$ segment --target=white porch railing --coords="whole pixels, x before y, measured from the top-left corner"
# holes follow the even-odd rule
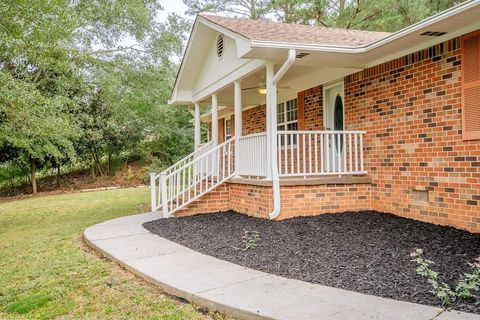
[[[363,146],[363,141],[364,131],[277,131],[278,159],[278,168],[280,177],[293,176],[302,176],[325,175],[337,174],[341,175],[350,174],[367,174],[364,169]]]
[[[267,161],[267,137],[265,132],[241,137],[237,140],[232,138],[214,148],[212,143],[207,144],[157,175],[151,173],[151,199],[152,211],[160,210],[166,218],[176,211],[181,209],[236,175],[265,177],[269,169]],[[278,148],[277,160],[280,177],[300,176],[366,174],[364,166],[363,143],[364,131],[278,131],[276,143]],[[235,156],[239,156],[238,167],[235,167]]]
[[[234,150],[234,137],[213,148],[211,144],[209,150],[202,150],[203,154],[198,154],[199,149],[195,155],[185,160],[182,165],[175,165],[174,170],[170,168],[158,175],[152,174],[151,177],[152,199],[152,211],[160,210],[166,218],[176,211],[181,209],[229,179],[234,175],[235,171],[233,158]],[[156,190],[158,187],[158,198]]]
[[[175,171],[179,168],[190,162],[209,151],[212,148],[213,144],[211,141],[201,145],[200,148],[199,148],[183,158],[175,163],[175,164],[162,171],[161,174],[169,174],[174,171]]]
[[[238,162],[237,174],[247,176],[267,176],[267,136],[265,132],[262,133],[252,134],[238,138],[236,142],[238,150],[239,161]]]

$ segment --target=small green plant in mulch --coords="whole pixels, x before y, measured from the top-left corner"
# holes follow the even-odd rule
[[[421,276],[427,279],[428,283],[432,286],[432,290],[429,291],[436,296],[441,301],[443,306],[447,308],[452,305],[453,302],[459,299],[467,301],[471,300],[478,299],[478,293],[480,293],[480,257],[476,259],[473,263],[468,263],[471,268],[471,273],[465,273],[459,277],[456,287],[452,288],[449,284],[439,280],[439,273],[431,269],[431,265],[435,264],[434,262],[425,258],[422,249],[415,249],[415,251],[411,253],[412,261],[417,263],[416,273]]]
[[[258,231],[249,231],[245,230],[243,235],[242,238],[242,242],[240,246],[241,247],[234,247],[235,250],[240,250],[245,251],[253,249],[257,246],[257,244],[261,239],[260,235]]]

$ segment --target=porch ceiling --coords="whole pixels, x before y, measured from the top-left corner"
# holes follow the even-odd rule
[[[277,88],[278,101],[288,100],[296,97],[298,92],[323,84],[342,79],[345,76],[361,70],[362,69],[347,68],[313,67],[309,65],[299,64],[295,64],[280,81]],[[266,103],[266,95],[260,94],[258,90],[259,87],[265,87],[265,69],[261,68],[252,74],[246,77],[241,80],[242,90],[242,102],[243,108],[254,106],[262,105]],[[217,93],[219,106],[224,107],[219,110],[219,116],[222,117],[229,113],[233,113],[234,95],[234,85],[230,84],[222,90]],[[202,121],[210,121],[211,115],[207,114],[202,117]],[[211,104],[211,98],[209,97],[200,102],[204,104]]]

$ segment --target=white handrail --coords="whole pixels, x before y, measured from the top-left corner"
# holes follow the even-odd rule
[[[186,157],[182,164],[177,163],[169,173],[165,171],[158,175],[151,174],[152,201],[152,212],[161,209],[164,217],[168,217],[173,213],[183,208],[226,181],[235,175],[235,170],[233,158],[233,151],[235,139],[231,138],[223,143],[209,150],[204,153],[190,158]],[[156,191],[158,185],[158,199]]]
[[[205,151],[213,145],[213,144],[212,140],[202,145],[196,150],[179,160],[174,164],[167,168],[157,175],[156,176],[157,179],[161,174],[167,174],[175,168],[177,167],[191,158],[197,156]]]
[[[235,140],[235,139],[233,136],[232,138],[226,141],[214,148],[205,153],[200,155],[194,159],[194,161],[198,161],[210,156],[211,154],[212,153],[219,150],[223,148],[227,145]],[[187,163],[179,167],[174,171],[169,174],[173,174],[177,173],[183,169],[187,168],[188,167],[190,163]]]
[[[366,131],[352,130],[327,130],[317,131],[299,130],[288,130],[284,131],[277,131],[277,134],[283,133],[292,134],[318,134],[335,133],[344,134],[342,133],[361,134],[366,134]]]

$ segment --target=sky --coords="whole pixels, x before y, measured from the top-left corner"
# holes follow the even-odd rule
[[[175,13],[181,16],[186,16],[185,11],[187,10],[187,6],[184,4],[182,0],[161,0],[160,2],[163,7],[164,7],[164,11],[160,13],[159,18],[163,21],[165,20],[169,13]]]

